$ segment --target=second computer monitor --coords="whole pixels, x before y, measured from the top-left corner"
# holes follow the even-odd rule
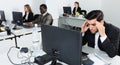
[[[64,6],[63,9],[64,13],[71,15],[71,11],[72,13],[71,8],[71,7],[68,6]]]
[[[69,65],[81,65],[81,59],[82,49],[81,51],[82,47],[82,40],[81,40],[82,38],[81,33],[77,31],[68,30],[61,28],[48,25],[43,25],[41,26],[42,38],[43,50],[49,55],[53,56],[52,57],[56,56],[56,58],[60,61],[67,63]]]
[[[2,10],[0,10],[0,20],[5,21],[6,21],[4,11]]]
[[[13,18],[13,23],[14,23],[21,26],[23,25],[23,21],[22,12],[18,12],[14,11],[12,12]]]

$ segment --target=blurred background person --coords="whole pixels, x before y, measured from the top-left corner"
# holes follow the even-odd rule
[[[26,23],[31,22],[33,19],[33,13],[29,4],[25,4],[27,5],[24,5],[24,9],[25,13],[23,17],[23,22]]]
[[[51,14],[47,12],[47,5],[45,4],[41,4],[40,7],[40,12],[41,14],[34,20],[30,22],[29,23],[30,26],[34,26],[34,24],[38,24],[38,26],[41,26],[41,24],[52,25],[53,21],[52,15]]]
[[[77,15],[80,14],[81,10],[81,7],[79,6],[79,2],[74,2],[74,4],[73,15]]]

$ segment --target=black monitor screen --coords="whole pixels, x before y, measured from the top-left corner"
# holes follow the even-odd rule
[[[4,11],[0,10],[0,18],[2,21],[6,21]]]
[[[6,21],[4,11],[2,10],[0,10],[0,27],[2,25],[2,21]]]
[[[47,54],[52,55],[55,50],[57,54],[58,53],[57,59],[60,61],[64,62],[70,65],[81,65],[81,58],[82,50],[81,39],[82,37],[80,32],[76,31],[68,30],[61,28],[56,27],[48,25],[42,25],[41,28],[42,35],[42,39],[43,51],[45,51]]]
[[[16,11],[12,12],[13,18],[13,23],[17,24],[18,25],[23,25],[23,21],[22,12],[14,12]]]
[[[71,7],[63,7],[64,14],[65,13],[70,15],[71,13]]]

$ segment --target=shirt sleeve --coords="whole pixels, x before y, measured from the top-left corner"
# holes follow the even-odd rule
[[[82,33],[82,38],[85,34],[86,33]]]
[[[103,43],[107,37],[107,35],[104,35],[106,36],[100,37],[101,42]]]

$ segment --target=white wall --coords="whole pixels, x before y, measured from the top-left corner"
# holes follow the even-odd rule
[[[101,9],[101,0],[58,0],[58,4],[57,2],[59,10],[59,14],[62,14],[63,12],[63,8],[61,7],[66,6],[71,6],[73,11],[74,3],[76,1],[78,1],[80,5],[81,8],[87,10],[88,12],[95,9]]]
[[[48,12],[51,14],[52,14],[54,21],[53,20],[53,25],[58,26],[58,19],[60,14],[63,14],[63,6],[69,6],[73,5],[73,4],[75,0],[46,0],[46,3],[48,8]]]
[[[80,3],[80,7],[83,9],[88,10],[86,11],[90,11],[94,9],[101,9],[101,0],[51,0],[53,1],[49,0],[46,0],[46,3],[48,7],[48,12],[51,13],[54,19],[54,20],[59,18],[59,15],[63,14],[63,6],[71,6],[73,11],[74,3],[76,1],[78,1]],[[58,24],[58,22],[56,21],[53,23]],[[98,4],[98,2],[99,2],[99,3]]]
[[[100,9],[101,11],[101,0],[79,0],[80,6],[81,8],[87,10],[87,12],[92,11],[90,10]]]
[[[26,4],[30,4],[31,8],[32,6],[33,12],[38,13],[39,13],[39,6],[41,3],[45,3],[45,0],[11,0],[13,1],[9,0],[0,0],[0,10],[4,10],[5,11],[5,15],[7,20],[12,20],[12,11],[19,11],[24,12],[24,5]]]
[[[109,22],[115,25],[120,28],[120,17],[119,19],[120,15],[120,9],[119,4],[120,6],[120,0],[114,0],[116,1],[112,0],[102,0],[102,9],[105,15],[105,18],[106,22]]]
[[[73,2],[77,0],[52,0],[52,3],[51,0],[46,0],[46,3],[48,7],[48,12],[50,12],[53,16],[54,20],[55,19],[59,18],[59,14],[63,14],[63,6],[73,6],[71,5],[75,3]]]
[[[35,14],[41,13],[40,12],[39,8],[40,4],[45,4],[47,2],[44,0],[30,0],[31,2],[31,6],[34,13]]]

